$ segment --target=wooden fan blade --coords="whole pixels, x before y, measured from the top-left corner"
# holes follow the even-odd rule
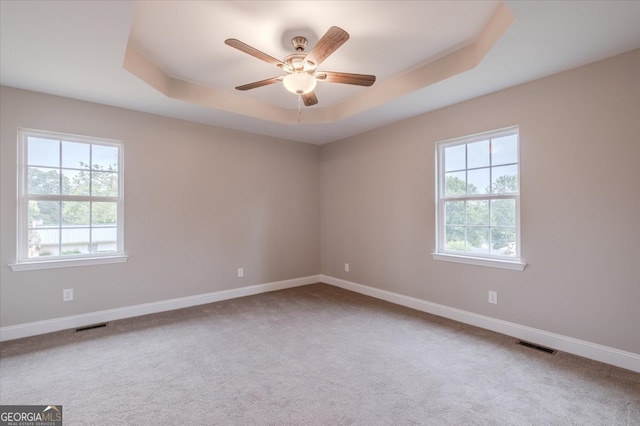
[[[349,39],[349,34],[341,28],[334,26],[332,26],[316,44],[306,57],[305,60],[305,64],[309,64],[313,69],[321,63],[330,55]]]
[[[224,41],[226,44],[265,62],[275,65],[283,69],[289,69],[289,66],[277,59],[236,39],[228,39]]]
[[[263,80],[235,87],[238,90],[244,91],[264,86],[276,83],[282,80],[282,76],[278,77],[276,77]]]
[[[323,72],[325,71],[314,74],[318,80],[336,83],[356,85],[363,86],[372,86],[376,79],[376,76],[372,75],[357,74],[336,72]]]
[[[318,103],[318,100],[314,92],[309,92],[309,93],[301,95],[305,106],[310,106],[314,105]]]

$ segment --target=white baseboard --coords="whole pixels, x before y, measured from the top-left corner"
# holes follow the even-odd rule
[[[191,296],[106,310],[71,316],[4,327],[0,327],[0,341],[4,341],[86,326],[94,324],[183,308],[262,293],[290,288],[320,282],[320,275],[311,276],[232,289]]]
[[[640,355],[593,343],[493,318],[415,298],[324,275],[316,275],[305,277],[179,298],[53,319],[10,326],[0,328],[0,341],[4,341],[86,326],[94,324],[167,311],[295,287],[321,282],[400,305],[507,335],[587,358],[635,371],[640,373]]]
[[[474,313],[383,290],[324,275],[320,275],[320,282],[328,284],[407,307],[489,330],[576,355],[631,370],[640,373],[640,354],[628,352],[578,339],[573,338]]]

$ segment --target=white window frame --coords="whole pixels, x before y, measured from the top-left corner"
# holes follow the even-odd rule
[[[435,250],[432,254],[433,259],[437,260],[521,271],[525,268],[526,264],[521,257],[520,200],[520,138],[518,125],[502,129],[436,142],[436,241]],[[445,163],[444,152],[445,148],[458,145],[462,145],[516,134],[518,139],[517,148],[518,192],[506,194],[471,194],[451,196],[445,196]],[[514,198],[516,207],[516,221],[515,225],[516,239],[516,256],[508,256],[489,254],[472,253],[467,251],[461,251],[445,250],[445,216],[444,207],[446,201],[494,200]],[[465,172],[471,170],[465,166]]]
[[[16,263],[9,265],[13,271],[20,271],[55,268],[83,266],[125,262],[128,258],[124,250],[124,173],[124,146],[123,141],[37,130],[20,128],[18,132],[18,169],[17,248]],[[118,147],[118,195],[113,197],[89,195],[85,196],[75,195],[27,195],[28,163],[27,141],[29,137],[34,137],[97,145]],[[28,257],[29,241],[28,206],[30,200],[50,201],[83,201],[100,202],[108,201],[117,203],[116,234],[116,250],[108,253],[92,253],[73,255],[58,255],[43,259],[39,257]]]

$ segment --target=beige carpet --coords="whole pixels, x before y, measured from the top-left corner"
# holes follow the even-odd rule
[[[6,342],[0,346],[0,404],[63,404],[64,425],[638,425],[640,420],[640,374],[563,353],[551,355],[515,344],[515,339],[401,307],[323,284],[318,284],[110,323],[106,328],[80,332],[67,331]]]

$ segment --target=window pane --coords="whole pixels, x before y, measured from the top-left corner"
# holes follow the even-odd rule
[[[67,168],[75,168],[88,169],[90,165],[90,145],[86,143],[79,143],[62,141],[62,167]]]
[[[28,204],[28,226],[33,228],[51,226],[59,226],[60,216],[60,202],[56,201],[38,201],[30,200]]]
[[[465,153],[465,144],[460,145],[448,147],[444,149],[445,167],[445,171],[462,170],[466,168]]]
[[[467,172],[468,180],[468,194],[484,194],[489,192],[490,188],[490,171],[489,167],[484,169],[470,170]]]
[[[40,167],[29,167],[28,171],[27,194],[52,195],[56,195],[60,194],[60,178],[59,169],[46,168]]]
[[[21,128],[18,132],[20,170],[18,176],[18,207],[19,223],[27,226],[19,226],[19,236],[17,261],[45,256],[53,260],[62,256],[83,258],[94,253],[122,251],[122,242],[118,238],[121,234],[119,213],[122,207],[120,189],[120,157],[122,146],[120,142],[90,138],[84,142],[75,136],[51,133],[41,135]]]
[[[455,172],[453,173],[447,173],[445,179],[445,196],[458,195],[466,195],[466,179],[465,172]]]
[[[109,172],[91,172],[91,196],[109,196],[114,197],[118,196],[118,174]]]
[[[465,201],[449,201],[445,203],[445,223],[448,225],[465,225]]]
[[[28,231],[28,257],[57,256],[58,252],[60,233],[59,227],[52,229],[42,229]]]
[[[504,199],[502,200],[491,200],[491,226],[505,227],[514,227],[516,222],[516,204],[514,199]]]
[[[62,202],[62,225],[65,226],[74,225],[72,226],[83,225],[89,225],[89,202]]]
[[[438,216],[438,236],[442,237],[438,242],[438,249],[473,256],[496,258],[507,256],[516,256],[516,226],[519,222],[518,212],[519,176],[518,154],[519,148],[518,130],[515,128],[465,137],[454,141],[445,141],[437,144],[438,166],[438,201],[442,217]]]
[[[467,225],[474,226],[489,226],[489,205],[488,200],[468,200],[467,203]]]
[[[89,253],[89,237],[90,233],[88,228],[86,229],[70,228],[72,229],[61,229],[61,255],[70,255],[85,254]]]
[[[446,232],[445,239],[445,247],[447,250],[464,251],[465,249],[465,228],[461,226],[446,226],[445,231]]]
[[[518,193],[518,180],[517,176],[518,170],[517,165],[494,167],[492,169],[492,193]]]
[[[94,169],[99,170],[114,171],[118,171],[118,147],[99,145],[94,144],[92,147],[92,164]]]
[[[516,256],[516,243],[515,228],[491,228],[491,254],[510,256]]]
[[[58,140],[46,139],[34,137],[28,137],[27,145],[28,165],[40,166],[59,167],[60,165],[60,145]]]
[[[490,166],[490,157],[489,140],[485,140],[487,141],[483,141],[467,144],[467,168],[473,168],[486,167]]]
[[[92,229],[92,242],[91,249],[92,253],[105,252],[113,252],[117,250],[117,229],[114,227],[109,227],[107,228],[96,228]]]
[[[84,196],[89,195],[89,171],[80,171],[76,170],[62,169],[62,195],[80,195]]]
[[[509,164],[517,163],[517,135],[510,135],[508,136],[492,139],[491,144],[491,157],[492,165]]]
[[[117,220],[117,202],[93,202],[92,205],[92,225],[112,225],[116,224]]]
[[[480,254],[489,254],[489,227],[468,227],[467,232],[467,251]]]

